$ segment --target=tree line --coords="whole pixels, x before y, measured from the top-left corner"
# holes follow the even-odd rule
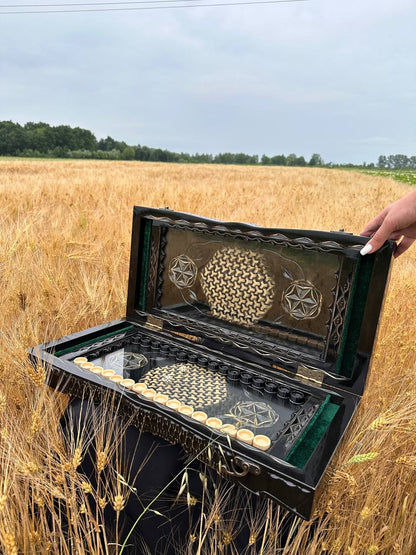
[[[46,157],[61,158],[150,161],[157,162],[196,163],[292,166],[337,167],[355,167],[354,164],[339,164],[325,163],[320,154],[314,153],[309,160],[292,153],[288,155],[281,154],[273,156],[261,155],[263,156],[227,152],[214,155],[210,154],[198,153],[193,154],[172,152],[166,149],[154,148],[138,144],[133,146],[108,136],[104,139],[97,140],[95,136],[91,131],[67,125],[52,126],[43,122],[34,123],[30,122],[23,125],[9,121],[0,121],[0,156]],[[408,157],[404,155],[379,156],[378,167],[389,169],[416,168],[416,156]],[[371,168],[376,166],[372,163],[368,165],[364,163],[364,167]]]
[[[416,156],[409,157],[405,155],[399,154],[394,155],[390,155],[386,156],[381,154],[378,159],[378,167],[382,169],[416,169]]]
[[[36,123],[30,122],[23,125],[9,121],[0,121],[0,156],[48,157],[63,158],[130,160],[161,162],[236,164],[254,165],[321,166],[325,164],[319,154],[313,154],[308,163],[304,157],[295,154],[270,156],[262,156],[239,153],[199,154],[179,153],[159,148],[153,148],[143,145],[129,145],[123,141],[118,141],[109,136],[104,139],[97,140],[91,131],[77,127],[73,128],[67,125],[52,126],[42,122]]]

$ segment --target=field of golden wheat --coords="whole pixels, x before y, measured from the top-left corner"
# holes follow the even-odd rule
[[[44,385],[42,372],[35,373],[27,362],[26,348],[125,315],[132,205],[163,207],[231,221],[244,221],[266,226],[334,230],[341,228],[358,233],[383,207],[408,191],[410,187],[387,178],[325,169],[314,169],[80,161],[29,161],[0,159],[0,504],[0,549],[5,553],[115,553],[123,550],[117,546],[117,529],[111,543],[103,527],[107,503],[121,514],[128,496],[132,494],[125,479],[107,465],[112,447],[103,435],[97,448],[96,468],[99,485],[95,490],[79,470],[83,454],[82,440],[65,446],[58,432],[59,416],[67,398],[52,392]],[[268,502],[261,515],[253,515],[246,552],[297,554],[333,553],[362,554],[390,553],[409,554],[416,552],[416,273],[416,246],[395,261],[381,323],[369,382],[359,413],[331,467],[329,484],[320,502],[313,523],[294,522],[287,545],[279,547],[277,532],[285,512]],[[221,514],[221,498],[206,507],[205,520],[178,553],[233,553],[233,519]],[[66,531],[60,527],[63,517],[67,523]],[[92,496],[97,502],[93,511]]]

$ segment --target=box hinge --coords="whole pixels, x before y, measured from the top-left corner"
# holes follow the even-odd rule
[[[299,381],[320,387],[322,386],[325,374],[322,370],[316,368],[312,368],[301,365],[299,365],[297,369],[296,375]]]
[[[144,327],[155,331],[159,331],[163,329],[163,321],[160,319],[152,315],[148,315]]]

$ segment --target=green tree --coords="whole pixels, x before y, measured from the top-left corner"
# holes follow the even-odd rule
[[[324,161],[319,153],[313,153],[311,157],[309,162],[309,166],[324,166]]]
[[[393,156],[394,166],[395,169],[403,169],[407,168],[409,164],[409,160],[407,156],[402,154],[397,154]]]
[[[92,132],[88,130],[77,127],[72,130],[73,140],[78,150],[86,150],[95,151],[97,148],[97,142],[96,138]]]
[[[17,155],[18,151],[22,151],[27,147],[24,130],[20,124],[16,124],[11,121],[2,121],[0,124],[0,155],[10,155],[12,156]]]
[[[234,164],[235,162],[235,157],[236,156],[231,153],[225,152],[227,153],[219,153],[214,157],[214,161],[215,163],[224,164]]]
[[[296,164],[297,157],[295,153],[292,153],[287,156],[287,165],[290,166],[295,166]]]
[[[295,167],[296,166],[300,166],[302,167],[306,166],[306,161],[304,157],[302,156],[298,157],[297,156],[294,162]]]
[[[384,169],[387,167],[387,159],[385,155],[380,155],[378,158],[378,164],[377,164],[379,168]]]
[[[288,165],[288,161],[285,155],[281,154],[282,155],[276,155],[272,157],[271,156],[270,163],[273,165],[284,166]]]
[[[123,150],[122,155],[122,159],[127,160],[134,160],[135,158],[135,151],[134,147],[130,146],[128,146]]]
[[[108,136],[104,139],[99,140],[97,145],[98,149],[105,151],[110,151],[117,148],[117,141],[115,141],[112,137]]]
[[[55,147],[59,147],[65,150],[75,150],[77,146],[75,141],[75,137],[74,137],[72,128],[68,125],[61,125],[52,128],[55,146]]]

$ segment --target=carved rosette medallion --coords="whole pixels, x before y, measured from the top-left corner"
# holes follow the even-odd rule
[[[322,294],[312,283],[306,280],[295,280],[283,291],[282,298],[282,304],[283,310],[296,320],[312,319],[317,317],[320,313],[322,304]]]
[[[198,270],[194,261],[186,255],[182,254],[172,259],[169,266],[168,276],[170,280],[177,288],[184,289],[192,287],[196,280]]]
[[[238,402],[230,409],[230,413],[227,416],[234,418],[238,427],[247,426],[255,428],[268,427],[276,423],[279,419],[279,414],[268,404],[264,402],[249,401],[247,402]]]

